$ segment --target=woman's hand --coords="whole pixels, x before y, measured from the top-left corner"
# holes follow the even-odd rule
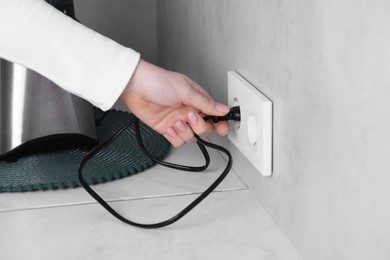
[[[229,112],[229,107],[215,102],[202,87],[184,75],[179,73],[168,71],[142,60],[141,59],[131,79],[122,94],[121,98],[133,114],[149,126],[167,138],[174,147],[178,147],[187,142],[191,143],[195,141],[194,134],[205,136],[210,135],[215,129],[219,135],[223,136],[227,134],[229,126],[227,122],[220,122],[216,124],[204,121],[202,117],[206,115],[222,116]]]

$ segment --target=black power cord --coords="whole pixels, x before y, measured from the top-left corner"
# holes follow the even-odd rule
[[[80,183],[89,194],[110,213],[115,217],[127,224],[142,228],[152,229],[164,227],[174,223],[183,217],[209,195],[224,179],[232,168],[232,157],[229,151],[223,147],[206,141],[195,135],[197,143],[205,158],[205,165],[199,167],[179,165],[159,160],[149,153],[143,144],[140,130],[139,119],[135,117],[114,134],[113,136],[101,144],[95,147],[84,157],[80,163],[78,171],[78,175]],[[169,219],[161,222],[149,224],[138,223],[130,220],[124,217],[117,212],[102,198],[93,190],[85,180],[83,176],[83,169],[86,164],[91,158],[110,144],[124,131],[133,124],[135,125],[136,136],[138,144],[143,152],[153,161],[164,166],[185,171],[192,171],[197,172],[205,170],[210,165],[210,157],[207,151],[206,146],[213,149],[218,150],[226,154],[228,158],[228,163],[220,176],[199,196],[191,203],[176,215]],[[215,123],[220,121],[233,120],[240,121],[240,112],[239,107],[233,107],[227,115],[219,117],[213,116],[207,116],[203,118],[206,120],[210,120]]]
[[[215,123],[222,121],[229,121],[227,120],[240,121],[241,119],[240,108],[239,106],[235,106],[230,109],[229,113],[224,116],[205,116],[203,119],[207,121],[212,121]]]

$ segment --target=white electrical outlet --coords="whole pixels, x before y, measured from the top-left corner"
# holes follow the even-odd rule
[[[254,166],[263,176],[272,176],[272,102],[236,72],[228,71],[228,104],[230,107],[235,106],[240,106],[241,122],[234,122],[230,128],[228,137],[232,142]]]

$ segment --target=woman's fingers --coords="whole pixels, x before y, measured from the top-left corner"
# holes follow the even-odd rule
[[[176,131],[180,136],[183,140],[184,142],[189,143],[194,143],[196,140],[194,136],[194,134],[191,128],[186,124],[182,121],[180,120],[175,123],[175,129]]]
[[[203,119],[199,114],[192,112],[190,112],[187,114],[188,120],[192,129],[197,135],[202,136],[208,136],[213,132],[214,128],[213,124],[205,121]]]

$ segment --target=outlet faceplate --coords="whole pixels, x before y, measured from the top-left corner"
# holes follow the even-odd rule
[[[236,72],[228,71],[228,106],[240,106],[241,118],[241,122],[233,124],[230,128],[228,137],[232,142],[254,166],[263,176],[272,176],[272,102]]]

